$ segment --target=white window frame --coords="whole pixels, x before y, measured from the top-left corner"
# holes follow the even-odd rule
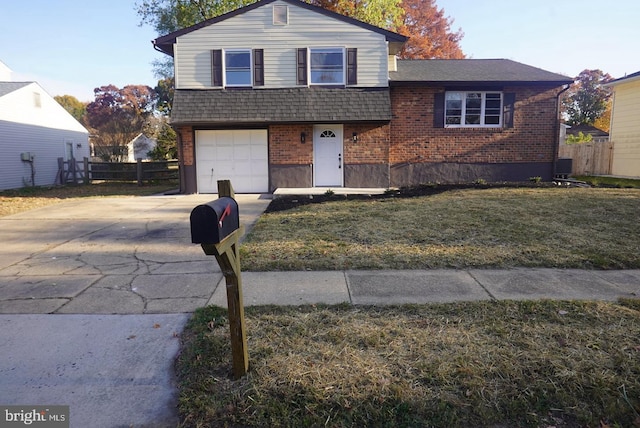
[[[307,75],[308,81],[310,86],[346,86],[347,61],[346,54],[346,47],[311,47],[307,49],[307,61],[308,65],[307,69],[308,77]],[[312,53],[323,53],[319,51],[326,51],[326,53],[335,53],[340,52],[342,59],[342,65],[341,82],[313,82],[312,77],[313,66],[312,63]]]
[[[254,70],[253,59],[253,54],[252,49],[248,48],[237,48],[232,49],[222,49],[222,67],[223,87],[253,87],[253,74]],[[249,82],[241,84],[230,84],[227,79],[227,53],[244,53],[249,55]]]
[[[444,119],[444,126],[447,128],[501,128],[503,124],[504,93],[501,91],[475,91],[447,91],[445,94]],[[468,117],[473,115],[467,112],[467,104],[468,94],[481,94],[480,117],[480,123],[466,123]],[[458,117],[458,115],[449,115],[447,111],[451,110],[448,107],[449,95],[458,94],[462,96],[460,113],[460,123],[448,123],[449,117]],[[500,97],[500,105],[497,114],[487,114],[487,94],[494,95],[498,94]],[[488,115],[492,117],[498,116],[498,124],[489,123],[485,123]]]
[[[273,26],[285,26],[289,24],[289,11],[287,5],[273,5]]]

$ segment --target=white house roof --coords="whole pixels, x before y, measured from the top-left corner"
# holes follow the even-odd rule
[[[0,82],[0,97],[1,97],[33,83],[34,82]]]
[[[0,82],[0,121],[4,121],[29,125],[80,132],[88,134],[88,130],[84,127],[52,97],[36,82]]]

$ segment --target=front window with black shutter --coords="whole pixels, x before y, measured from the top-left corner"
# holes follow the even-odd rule
[[[309,48],[310,66],[310,83],[313,85],[345,85],[345,50],[342,48]]]
[[[218,49],[212,51],[212,86],[217,87],[241,87],[264,86],[264,49],[232,49],[226,50]]]
[[[433,127],[438,128],[463,128],[480,127],[503,128],[514,128],[515,93],[496,91],[451,91],[434,93],[434,120]]]
[[[225,86],[231,87],[246,86],[252,86],[252,77],[251,50],[247,49],[240,50],[225,50],[225,60],[224,64],[225,70]]]
[[[444,120],[444,127],[502,127],[502,110],[503,96],[502,92],[464,91],[450,91],[445,93]]]

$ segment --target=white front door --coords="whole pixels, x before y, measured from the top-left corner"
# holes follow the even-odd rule
[[[313,145],[314,159],[314,186],[324,187],[328,186],[343,187],[343,129],[342,125],[316,125],[314,128]]]

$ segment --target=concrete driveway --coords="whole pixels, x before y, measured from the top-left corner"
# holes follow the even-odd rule
[[[207,304],[222,277],[214,257],[204,255],[199,245],[191,244],[189,214],[196,205],[215,199],[217,195],[178,195],[131,198],[97,198],[72,200],[0,219],[0,383],[0,405],[22,406],[26,412],[35,405],[69,405],[69,426],[73,428],[150,427],[174,427],[178,425],[176,382],[173,367],[180,344],[180,335],[192,311]],[[249,228],[269,204],[269,199],[255,195],[237,195],[242,223]]]
[[[175,195],[129,198],[120,197],[76,199],[0,219],[0,313],[44,314],[51,313],[80,314],[116,314],[185,313],[206,305],[222,277],[214,257],[205,256],[200,246],[191,243],[189,214],[196,205],[216,199],[218,195]],[[242,223],[250,227],[270,202],[269,196],[253,195],[237,195]]]

